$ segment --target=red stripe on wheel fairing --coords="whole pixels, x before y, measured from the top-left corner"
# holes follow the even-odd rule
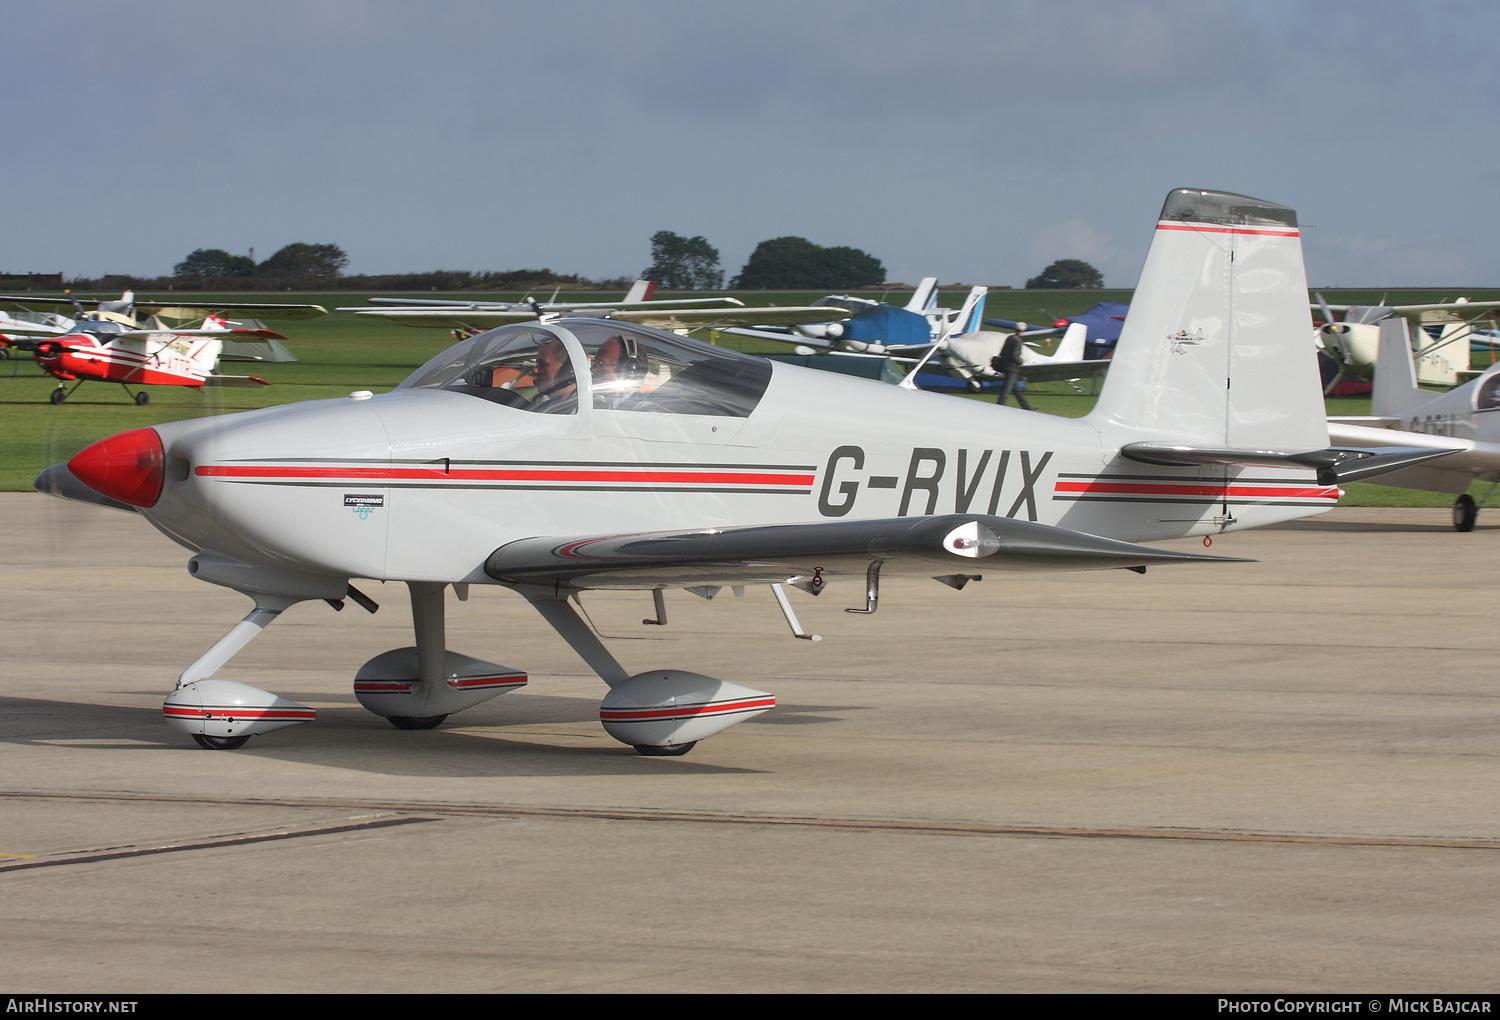
[[[208,718],[231,717],[238,719],[260,719],[309,721],[315,719],[315,711],[310,709],[248,708],[237,706],[198,708],[164,705],[163,712],[166,716],[180,718]]]
[[[775,704],[774,697],[684,706],[667,706],[631,709],[600,708],[601,721],[651,721],[709,715],[714,715],[773,708]]]

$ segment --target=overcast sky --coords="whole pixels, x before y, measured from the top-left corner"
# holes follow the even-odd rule
[[[4,131],[0,271],[159,275],[200,246],[265,257],[287,242],[340,244],[354,273],[542,267],[594,277],[633,276],[649,265],[649,236],[660,229],[707,237],[732,277],[759,240],[790,234],[866,250],[883,261],[889,279],[1020,285],[1055,258],[1082,258],[1103,269],[1108,286],[1133,286],[1164,195],[1178,185],[1241,192],[1297,208],[1313,286],[1500,285],[1500,71],[1494,65],[1500,6],[1491,2],[1370,0],[927,2],[733,0],[521,3],[508,0],[243,0],[239,3],[6,0],[0,7],[0,106]]]

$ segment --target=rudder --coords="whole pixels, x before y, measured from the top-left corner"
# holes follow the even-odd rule
[[[1241,449],[1300,451],[1324,448],[1328,443],[1296,213],[1290,208],[1235,194],[1179,188],[1168,195],[1101,396],[1089,419],[1102,429],[1149,433],[1155,438]]]

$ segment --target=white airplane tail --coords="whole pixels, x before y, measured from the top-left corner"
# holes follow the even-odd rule
[[[623,303],[632,303],[650,300],[656,286],[656,282],[645,280],[636,280],[623,299]]]
[[[1153,439],[1233,449],[1288,452],[1324,449],[1329,440],[1314,347],[1307,339],[1313,332],[1295,210],[1245,196],[1179,188],[1168,195],[1101,396],[1089,419],[1102,430],[1152,433]]]
[[[954,333],[967,333],[979,331],[982,324],[987,287],[983,286],[973,286],[970,291],[956,319]]]
[[[1086,323],[1076,322],[1070,324],[1065,331],[1062,338],[1053,354],[1048,360],[1059,362],[1080,361],[1084,359],[1085,349],[1088,327]]]
[[[189,341],[189,349],[186,356],[196,370],[206,375],[212,373],[217,364],[224,343],[218,339],[203,339]]]
[[[1379,343],[1372,393],[1371,414],[1378,417],[1398,417],[1431,399],[1432,394],[1419,390],[1410,341],[1408,320],[1401,316],[1392,316],[1380,321]]]
[[[928,277],[922,279],[905,308],[905,310],[920,314],[930,310],[935,306],[938,297],[937,282],[937,277]]]

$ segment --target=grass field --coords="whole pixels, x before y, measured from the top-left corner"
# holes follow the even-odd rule
[[[214,415],[298,401],[343,396],[354,390],[389,391],[415,368],[453,342],[446,332],[364,322],[347,313],[332,312],[320,319],[286,324],[287,345],[302,360],[291,364],[224,363],[219,370],[227,374],[255,374],[272,382],[271,387],[191,390],[173,387],[148,387],[150,405],[137,408],[118,385],[88,382],[59,407],[48,402],[56,381],[30,360],[0,361],[0,491],[28,490],[36,474],[99,438],[131,428],[184,418]],[[991,291],[986,304],[987,316],[1041,323],[1052,317],[1079,313],[1101,300],[1130,301],[1131,291],[997,291]],[[1348,486],[1341,506],[1449,506],[1452,498],[1441,494],[1356,483]],[[1095,398],[1062,382],[1031,386],[1028,399],[1043,413],[1080,417],[1092,408]],[[1390,304],[1450,300],[1461,293],[1453,290],[1323,290],[1328,302],[1378,304],[1384,294]],[[217,295],[239,301],[309,301],[329,307],[363,304],[359,292],[290,294],[289,293]],[[815,292],[734,292],[749,305],[799,305],[825,295]],[[720,337],[720,341],[754,353],[786,353],[786,348],[773,342]],[[1329,399],[1329,414],[1354,415],[1370,413],[1368,399]],[[559,300],[608,300],[622,295],[597,292],[564,293]],[[467,300],[520,300],[523,294],[463,294]],[[1474,300],[1500,298],[1499,290],[1461,292]],[[956,306],[963,300],[963,291],[945,291],[941,303]],[[906,293],[865,292],[901,304]],[[1477,501],[1484,496],[1489,484],[1477,482],[1469,491]],[[213,300],[216,295],[192,294],[187,300]]]

